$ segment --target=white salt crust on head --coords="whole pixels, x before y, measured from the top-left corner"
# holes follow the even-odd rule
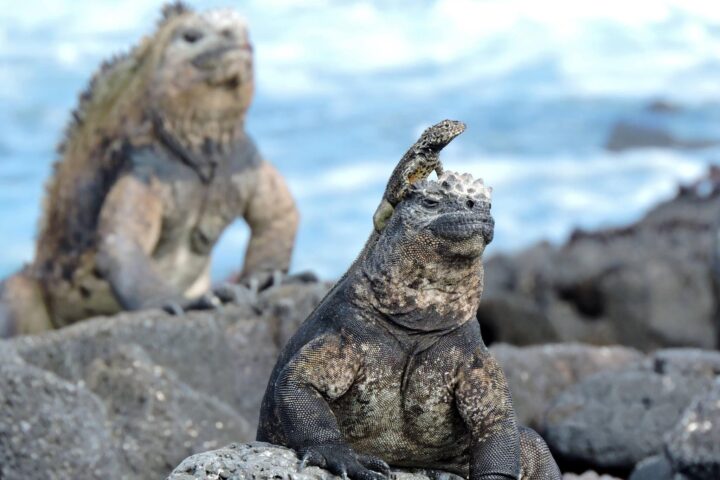
[[[422,193],[437,193],[455,196],[469,197],[477,201],[491,202],[492,187],[486,186],[482,178],[474,179],[472,175],[468,173],[461,173],[449,171],[445,171],[439,176],[437,180],[424,180],[413,185],[413,189]]]
[[[229,8],[221,8],[219,9],[213,9],[202,12],[200,15],[203,19],[218,29],[227,28],[240,29],[247,30],[248,26],[247,19],[234,10]]]

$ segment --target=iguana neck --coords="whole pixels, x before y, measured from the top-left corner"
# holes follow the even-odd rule
[[[209,115],[196,111],[186,111],[170,115],[166,112],[151,111],[149,115],[152,120],[154,130],[158,138],[187,164],[196,171],[203,181],[208,182],[213,178],[217,166],[228,160],[233,153],[239,140],[245,137],[244,126],[244,115]]]
[[[455,329],[475,317],[482,291],[483,273],[481,259],[444,258],[439,255],[418,254],[418,248],[410,242],[388,240],[384,234],[348,282],[350,300],[360,307],[370,307],[398,327],[413,332],[445,332]]]

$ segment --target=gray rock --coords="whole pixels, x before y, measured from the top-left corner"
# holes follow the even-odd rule
[[[179,460],[195,452],[215,448],[239,438],[252,438],[255,433],[246,420],[230,406],[212,396],[211,392],[201,392],[194,390],[178,379],[177,373],[154,363],[143,349],[136,345],[121,345],[113,352],[104,357],[93,360],[87,370],[85,386],[102,400],[106,405],[113,438],[122,452],[123,471],[131,472],[139,477],[160,478],[176,465]]]
[[[628,480],[676,480],[673,468],[670,462],[663,454],[650,457],[638,463],[635,467]]]
[[[57,478],[115,478],[119,468],[119,451],[106,425],[108,418],[106,408],[100,400],[85,389],[63,380],[51,373],[23,363],[18,357],[11,361],[0,361],[0,453],[0,477],[4,480],[19,480]],[[0,346],[0,351],[7,350],[4,346]]]
[[[167,480],[191,480],[198,479],[215,480],[219,479],[230,480],[334,480],[342,478],[331,474],[325,470],[315,467],[300,468],[300,462],[293,450],[260,442],[243,444],[232,444],[220,449],[191,456],[183,461],[171,473]],[[398,480],[429,480],[425,474],[394,471],[392,477]],[[460,478],[448,473],[448,478]]]
[[[652,365],[652,369],[659,373],[675,373],[687,375],[701,375],[711,378],[720,375],[720,352],[705,350],[686,348],[675,348],[655,351],[650,357],[650,361]]]
[[[645,357],[639,351],[622,346],[602,347],[570,343],[568,344],[552,344],[529,347],[516,347],[505,344],[495,344],[491,346],[491,351],[502,367],[508,381],[519,423],[538,429],[542,427],[541,423],[546,410],[558,395],[568,387],[596,373],[604,371],[616,371],[641,362]]]
[[[486,263],[486,287],[477,315],[486,340],[524,344],[576,341],[601,345],[621,344],[649,351],[661,348],[686,346],[712,349],[717,347],[720,336],[717,308],[720,285],[720,250],[717,245],[716,231],[720,216],[720,169],[711,169],[707,176],[681,189],[676,197],[655,207],[643,219],[627,227],[602,230],[590,233],[578,231],[561,247],[540,244],[517,254],[495,256]]]
[[[673,429],[667,434],[665,449],[675,471],[693,480],[707,480],[720,478],[720,380],[711,391],[706,394],[696,397]]]
[[[89,320],[57,331],[0,342],[0,384],[13,381],[18,371],[31,371],[55,382],[48,388],[59,389],[58,385],[70,385],[79,400],[64,400],[69,394],[57,394],[59,400],[52,401],[30,389],[17,390],[10,401],[35,406],[37,419],[48,431],[40,431],[40,438],[54,438],[52,430],[58,428],[57,438],[68,435],[73,438],[60,461],[87,473],[64,476],[62,467],[58,478],[91,478],[108,470],[113,473],[107,478],[156,478],[164,476],[184,458],[194,453],[216,448],[228,442],[254,440],[260,402],[271,370],[281,347],[324,294],[328,286],[318,283],[285,285],[268,290],[252,301],[241,305],[230,305],[213,312],[192,312],[176,317],[157,311],[145,311]],[[35,436],[16,436],[11,448],[0,448],[0,467],[23,473],[23,478],[45,478],[34,465],[45,465],[30,458],[28,452],[52,463],[58,451],[53,443],[39,442]],[[0,419],[11,427],[31,414],[16,406]],[[39,403],[44,405],[52,422],[46,425],[40,414]],[[98,460],[101,452],[112,460]],[[73,448],[75,441],[82,447]]]
[[[706,377],[675,374],[662,375],[652,371],[640,370],[621,372],[607,372],[596,374],[569,388],[559,395],[546,414],[544,432],[549,446],[559,455],[561,460],[590,466],[601,469],[631,469],[637,462],[662,451],[664,434],[673,428],[694,396],[711,388],[713,381]]]

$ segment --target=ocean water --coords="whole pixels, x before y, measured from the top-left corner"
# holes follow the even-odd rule
[[[654,0],[587,2],[512,0],[250,0],[239,2],[209,0],[188,2],[200,8],[230,5],[248,17],[256,53],[257,96],[249,114],[248,128],[266,157],[284,173],[300,206],[302,222],[292,268],[296,271],[310,269],[329,279],[341,275],[357,253],[371,230],[371,218],[389,174],[399,158],[424,128],[446,117],[465,121],[469,129],[443,152],[445,167],[485,178],[494,188],[495,240],[488,253],[516,250],[540,239],[561,242],[573,229],[617,225],[636,219],[655,202],[673,195],[678,182],[688,182],[720,159],[720,148],[696,150],[646,149],[617,153],[604,149],[610,130],[619,121],[662,129],[684,139],[720,138],[720,9],[710,1]],[[10,273],[31,259],[43,188],[55,157],[54,150],[77,96],[103,58],[126,50],[153,27],[162,2],[151,0],[110,0],[87,2],[28,0],[19,3],[2,0],[0,4],[0,277]],[[219,280],[240,267],[249,231],[241,221],[227,230],[215,252],[212,275]],[[678,106],[677,112],[652,113],[646,105],[659,98]]]

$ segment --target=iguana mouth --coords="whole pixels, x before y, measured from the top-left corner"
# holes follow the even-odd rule
[[[433,221],[428,227],[435,235],[449,240],[458,241],[466,240],[474,236],[481,235],[487,238],[492,238],[492,234],[494,227],[494,220],[488,215],[481,215],[462,213],[450,213],[441,216]]]
[[[252,54],[252,47],[248,44],[240,45],[234,44],[232,45],[224,45],[204,52],[196,56],[192,61],[193,66],[199,69],[212,69],[216,68],[224,63],[226,54],[233,52]]]

